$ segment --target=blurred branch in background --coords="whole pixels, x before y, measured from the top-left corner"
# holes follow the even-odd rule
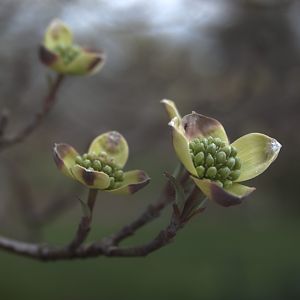
[[[81,190],[81,187],[75,184],[68,193],[62,193],[60,188],[56,188],[57,192],[52,198],[52,200],[48,200],[42,207],[37,207],[38,201],[35,200],[33,189],[28,180],[23,174],[21,169],[15,164],[10,162],[6,162],[6,169],[8,172],[15,197],[18,208],[25,226],[29,231],[29,240],[36,241],[41,239],[44,226],[51,222],[76,204],[75,198]]]
[[[3,151],[5,149],[23,141],[41,124],[44,119],[48,114],[55,103],[57,94],[60,87],[63,81],[64,76],[60,74],[56,76],[56,78],[53,83],[50,83],[49,87],[49,91],[45,98],[44,97],[43,103],[42,110],[35,115],[32,121],[19,131],[19,132],[12,135],[8,134],[5,134],[5,129],[7,124],[9,120],[9,116],[6,109],[1,112],[0,121],[0,151]]]

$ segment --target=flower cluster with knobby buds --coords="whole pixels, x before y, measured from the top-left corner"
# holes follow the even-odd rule
[[[215,119],[193,112],[181,118],[179,113],[173,101],[167,100],[162,100],[170,119],[169,125],[172,129],[174,149],[179,159],[191,175],[191,178],[204,194],[210,199],[224,206],[229,206],[241,203],[241,200],[253,192],[255,188],[246,186],[239,183],[253,178],[264,172],[277,157],[282,145],[275,139],[260,133],[252,133],[242,136],[231,144],[221,123]]]
[[[239,204],[256,189],[240,183],[262,174],[277,157],[282,145],[277,140],[261,133],[251,133],[243,136],[231,143],[221,123],[215,119],[195,112],[181,117],[174,102],[170,100],[161,100],[167,112],[172,133],[172,143],[179,162],[178,166],[172,174],[165,173],[168,181],[157,203],[152,204],[136,219],[109,237],[89,244],[84,243],[91,229],[92,214],[98,192],[125,195],[133,194],[145,187],[151,181],[146,172],[140,169],[127,171],[125,167],[129,156],[129,148],[125,137],[117,131],[110,131],[101,134],[94,139],[85,153],[81,154],[68,144],[58,143],[54,145],[53,153],[56,166],[65,176],[78,182],[88,190],[87,202],[80,199],[83,214],[74,237],[68,244],[61,247],[55,247],[45,244],[37,245],[0,237],[0,248],[18,254],[44,260],[70,259],[100,256],[144,256],[168,244],[193,216],[203,213],[205,200],[209,199],[225,207]],[[44,101],[42,110],[35,117],[32,122],[12,138],[4,135],[4,124],[8,123],[0,118],[0,150],[24,140],[41,122],[48,113],[55,102],[56,95],[64,77],[70,75],[87,75],[96,74],[103,65],[105,56],[102,51],[92,51],[73,43],[73,34],[66,24],[59,20],[54,20],[47,28],[39,53],[41,62],[58,74]],[[171,203],[173,204],[172,216],[168,225],[151,241],[145,244],[127,248],[118,245],[125,239],[136,232],[140,228],[160,215],[161,210]],[[48,213],[54,212],[52,207]]]

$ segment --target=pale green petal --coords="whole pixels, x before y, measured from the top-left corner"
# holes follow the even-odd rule
[[[191,177],[195,183],[201,190],[206,196],[209,199],[221,205],[226,207],[234,205],[240,204],[244,198],[251,194],[255,189],[255,188],[242,185],[238,183],[233,183],[229,188],[225,189],[219,186],[216,182],[206,179],[202,179],[196,178],[191,176]]]
[[[89,170],[83,167],[78,165],[75,165],[71,167],[71,171],[73,175],[73,177],[83,184],[84,185],[91,189],[98,189],[103,190],[109,187],[110,183],[110,180],[108,175],[103,172],[93,171],[95,170]]]
[[[54,19],[50,24],[46,30],[44,41],[44,43],[45,47],[53,50],[58,46],[69,46],[72,44],[73,38],[72,33],[68,26],[61,21],[57,19]]]
[[[189,141],[195,138],[209,137],[207,136],[217,137],[227,144],[229,143],[227,135],[221,123],[215,119],[194,112],[191,114],[187,115],[182,118],[182,125],[185,131],[185,134]]]
[[[63,61],[61,57],[56,53],[47,48],[43,45],[42,44],[39,48],[39,57],[42,63],[46,65],[48,67],[55,70],[55,69],[59,69],[63,65]]]
[[[160,101],[162,102],[160,103],[164,104],[166,111],[171,121],[174,117],[177,117],[180,121],[181,119],[181,117],[174,102],[170,100],[166,99],[164,99]]]
[[[82,49],[79,50],[79,55],[69,64],[64,68],[63,73],[70,75],[92,75],[96,73],[100,70],[103,65],[105,60],[105,56],[103,52],[99,51],[94,51]]]
[[[149,176],[143,171],[141,170],[133,170],[124,173],[124,180],[119,188],[110,190],[106,190],[104,191],[108,192],[121,195],[132,194],[136,192],[148,184],[150,180]]]
[[[73,147],[67,144],[61,144],[55,144],[53,150],[54,160],[59,170],[65,175],[73,178],[73,176],[70,170],[71,167],[75,164],[75,160],[78,153]]]
[[[173,145],[176,153],[179,159],[185,167],[192,175],[197,176],[197,173],[192,160],[190,153],[189,147],[189,143],[183,132],[182,128],[181,127],[180,121],[178,117],[174,117],[169,123],[169,124],[172,128]]]
[[[50,68],[58,73],[69,75],[92,75],[98,72],[102,67],[104,63],[105,59],[105,55],[100,51],[96,52],[85,50],[80,49],[82,48],[74,47],[74,50],[78,52],[77,56],[74,54],[74,60],[68,63],[65,62],[61,55],[49,49],[42,45],[39,49],[39,55],[41,62]]]
[[[121,168],[123,168],[127,161],[129,153],[129,150],[127,142],[123,136],[119,133],[115,131],[111,131],[100,135],[93,140],[89,148],[88,152],[91,153],[95,152],[97,156],[98,155],[104,152],[109,156],[107,157],[113,159],[116,164]]]
[[[269,166],[277,157],[281,147],[280,143],[275,139],[263,134],[259,133],[251,133],[241,137],[232,144],[237,150],[237,154],[241,161],[241,176],[235,181],[239,182],[251,179],[257,176],[265,171]]]

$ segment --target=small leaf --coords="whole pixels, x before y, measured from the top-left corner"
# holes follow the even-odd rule
[[[179,162],[175,169],[172,175],[175,178],[180,178],[185,172],[185,170],[184,166],[180,163]]]
[[[84,217],[89,218],[91,217],[91,211],[88,205],[83,200],[78,197],[78,199],[81,205],[82,212]]]
[[[193,217],[205,211],[206,207],[200,207],[194,210],[193,211],[186,219],[186,223],[188,221]]]
[[[179,208],[180,209],[184,204],[185,200],[185,196],[184,191],[178,180],[171,175],[169,173],[165,172],[165,175],[173,186],[175,191],[176,196],[175,198],[175,202]]]
[[[172,219],[176,222],[174,223],[178,223],[180,222],[181,214],[181,213],[177,205],[178,204],[173,204],[173,212]]]

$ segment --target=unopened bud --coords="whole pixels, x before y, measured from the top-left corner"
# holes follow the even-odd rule
[[[209,167],[206,172],[206,176],[211,179],[214,179],[217,173],[217,171],[216,167]]]
[[[200,177],[198,178],[203,178],[205,173],[205,168],[202,166],[198,166],[197,168],[196,166],[196,171],[198,176]]]
[[[235,165],[235,158],[234,157],[230,157],[227,161],[226,165],[231,169],[233,169]]]

